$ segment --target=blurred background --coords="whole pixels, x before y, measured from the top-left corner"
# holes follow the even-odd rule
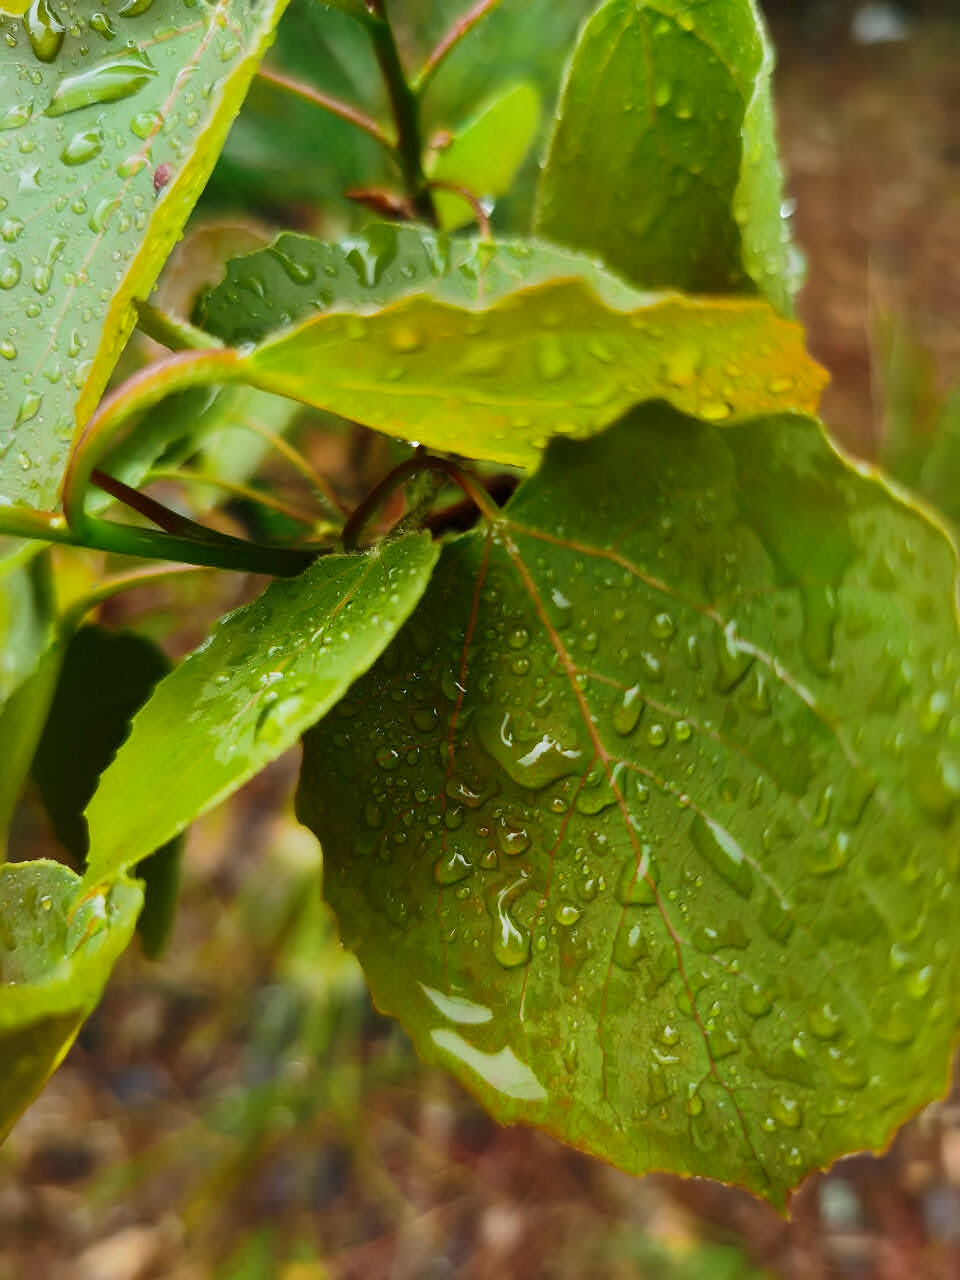
[[[63,1067],[0,1150],[0,1280],[298,1280],[591,1279],[727,1280],[852,1278],[954,1280],[960,1276],[960,1093],[917,1115],[881,1158],[853,1157],[803,1185],[788,1222],[743,1193],[696,1180],[629,1178],[531,1131],[495,1127],[453,1080],[419,1065],[401,1029],[372,1010],[358,966],[338,945],[335,926],[321,899],[320,851],[290,812],[298,759],[291,755],[266,772],[224,809],[198,824],[188,840],[181,907],[170,947],[156,964],[131,949]],[[847,0],[766,0],[780,59],[776,85],[791,216],[809,267],[800,309],[814,353],[834,374],[823,410],[831,429],[853,452],[886,463],[956,520],[960,517],[960,10],[958,0],[862,4]],[[168,296],[190,296],[225,252],[248,247],[280,224],[334,235],[357,221],[343,187],[382,182],[381,159],[365,137],[290,104],[261,83],[255,89],[163,287]],[[565,49],[592,0],[529,0],[527,19],[504,50],[494,19],[479,51],[451,58],[430,94],[431,128],[454,125],[507,59],[551,100]],[[338,16],[306,0],[294,0],[274,54],[277,65],[378,111],[366,56]],[[111,604],[104,621],[152,631],[176,655],[199,641],[205,624],[251,589],[227,576]],[[411,60],[421,56],[465,5],[450,0],[396,0]],[[14,834],[18,857],[59,856],[38,806],[27,795]],[[362,489],[368,458],[344,443],[316,459]],[[495,211],[495,225],[521,225],[528,214],[535,166],[531,163],[515,194]]]

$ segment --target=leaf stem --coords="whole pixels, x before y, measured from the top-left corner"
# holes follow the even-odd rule
[[[349,509],[324,476],[313,467],[306,457],[282,436],[259,423],[247,420],[237,422],[238,426],[260,436],[304,478],[324,505],[329,507],[331,512],[342,518],[349,515]]]
[[[444,190],[452,193],[463,199],[470,207],[479,229],[481,238],[488,241],[492,239],[492,229],[490,219],[480,198],[463,186],[443,180],[432,180],[427,184],[431,190]]]
[[[185,564],[172,564],[156,567],[142,568],[106,577],[94,589],[71,604],[62,615],[60,621],[61,626],[68,634],[75,630],[85,615],[107,601],[124,592],[167,580],[209,571],[210,567]]]
[[[137,327],[147,336],[172,351],[219,349],[224,345],[219,339],[185,320],[172,315],[146,301],[137,301]]]
[[[256,73],[256,78],[278,90],[306,101],[351,124],[366,133],[388,151],[397,152],[398,144],[373,118],[354,106],[328,95],[309,85],[262,66]],[[371,31],[375,24],[369,23]]]
[[[251,486],[190,470],[179,471],[175,469],[156,469],[150,472],[150,480],[169,481],[207,485],[239,498],[253,502],[282,514],[291,520],[304,525],[312,529],[317,525],[317,519],[313,514],[296,507]]]
[[[428,85],[442,64],[457,45],[469,34],[471,30],[499,4],[501,0],[478,0],[469,11],[458,19],[429,55],[414,83],[414,91],[418,97],[422,97]]]
[[[341,537],[344,548],[349,551],[356,549],[362,531],[389,495],[410,478],[427,470],[440,471],[456,484],[488,519],[497,519],[498,510],[479,484],[456,465],[447,459],[425,454],[420,454],[396,466],[371,490],[354,511],[342,530]]]
[[[423,147],[418,98],[406,76],[387,9],[387,0],[367,0],[367,7],[374,19],[368,27],[375,54],[389,97],[397,134],[395,151],[400,167],[406,192],[417,215],[432,225],[436,225],[436,214],[422,165]]]
[[[234,542],[230,537],[195,522],[136,489],[96,468],[91,474],[91,482],[130,509],[143,516],[165,532],[178,536],[196,537],[205,542]]]

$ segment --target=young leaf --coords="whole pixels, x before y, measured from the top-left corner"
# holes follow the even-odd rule
[[[423,1056],[451,1067],[501,1120],[534,1123],[633,1172],[665,1169],[741,1183],[779,1205],[805,1173],[852,1149],[885,1147],[895,1125],[945,1088],[960,1001],[958,965],[945,943],[960,925],[960,754],[954,730],[960,697],[955,551],[939,529],[835,453],[813,421],[789,416],[717,430],[652,404],[590,442],[557,441],[500,518],[448,544],[417,614],[340,709],[307,735],[297,811],[323,842],[325,889],[381,1007],[401,1018]]]
[[[769,84],[773,58],[754,0],[727,0],[715,5],[686,0],[607,0],[585,26],[571,63],[540,188],[537,226],[544,237],[599,254],[614,268],[643,287],[675,287],[690,292],[762,292],[782,313],[791,310],[796,265],[781,211],[782,176],[777,156]]]
[[[801,330],[759,301],[640,294],[584,256],[530,243],[473,244],[415,231],[377,228],[361,241],[330,247],[303,237],[285,236],[269,248],[231,263],[227,279],[205,303],[204,321],[232,342],[248,342],[282,324],[287,325],[242,358],[237,368],[258,385],[391,434],[414,439],[441,450],[523,467],[535,462],[549,435],[594,435],[638,401],[660,397],[711,421],[725,422],[790,404],[806,410],[816,406],[825,376],[803,351]],[[357,315],[358,298],[378,310]]]
[[[332,556],[319,560],[297,580],[274,582],[259,599],[224,619],[209,640],[163,680],[134,722],[132,732],[103,776],[87,812],[90,834],[89,881],[98,882],[130,867],[172,837],[296,743],[301,733],[326,713],[375,660],[412,611],[428,582],[439,551],[426,534],[414,534],[389,542],[361,555]]]
[[[427,175],[432,181],[460,188],[477,198],[498,197],[507,194],[538,132],[541,110],[539,96],[531,85],[520,83],[511,86],[486,103],[462,129],[445,139],[444,144],[434,151],[427,165]],[[465,197],[439,187],[432,197],[442,229],[449,231],[476,222],[476,214]]]
[[[139,888],[123,880],[96,894],[79,897],[80,880],[67,868],[53,862],[37,861],[0,867],[0,1112],[0,1138],[5,1137],[13,1123],[37,1094],[64,1057],[82,1023],[96,1005],[113,965],[131,938],[142,900]]]
[[[287,0],[269,0],[254,7],[242,0],[224,0],[198,6],[175,0],[125,6],[126,14],[94,13],[76,0],[41,7],[35,21],[0,15],[0,78],[11,90],[0,124],[0,164],[7,175],[0,198],[0,295],[3,299],[0,342],[5,361],[0,396],[0,493],[9,500],[48,508],[55,499],[66,457],[76,431],[90,417],[134,322],[133,298],[145,298],[202,189]]]

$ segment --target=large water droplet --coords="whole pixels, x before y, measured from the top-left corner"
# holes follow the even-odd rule
[[[28,392],[24,397],[19,408],[13,427],[17,428],[36,417],[40,409],[42,401],[42,396],[34,392]]]
[[[718,691],[726,693],[732,691],[749,670],[754,660],[752,656],[741,643],[737,635],[735,622],[730,621],[722,630],[718,629],[714,631],[714,645],[717,662],[717,672],[715,678],[715,685]]]
[[[32,50],[37,59],[44,62],[52,62],[61,48],[65,32],[64,24],[46,0],[34,0],[23,19]]]
[[[732,886],[741,897],[748,898],[752,891],[754,879],[752,870],[746,859],[743,851],[731,835],[723,827],[702,815],[696,814],[690,826],[690,837],[695,848],[708,864]]]
[[[472,875],[474,869],[472,863],[459,848],[455,847],[446,851],[437,861],[434,866],[434,877],[438,884],[445,887],[455,885]]]
[[[118,8],[119,15],[130,18],[140,15],[149,10],[154,0],[125,0]]]
[[[628,858],[624,861],[618,879],[615,892],[618,900],[623,906],[647,906],[656,904],[657,900],[656,886],[659,880],[659,869],[649,845],[644,844],[640,850],[638,859]]]
[[[144,51],[134,47],[108,55],[82,72],[62,78],[57,85],[44,114],[55,117],[92,105],[120,100],[135,95],[157,72]]]
[[[0,132],[17,129],[25,125],[32,117],[34,105],[32,99],[27,101],[11,105],[0,112]]]
[[[75,133],[61,150],[60,157],[63,163],[69,166],[76,166],[86,163],[99,155],[103,147],[103,136],[99,126]]]
[[[105,39],[114,39],[116,32],[109,15],[101,11],[97,11],[89,18],[89,27]]]
[[[21,277],[22,268],[19,260],[8,253],[3,251],[0,255],[0,289],[8,290],[14,288],[18,283]]]
[[[536,363],[539,374],[546,381],[557,381],[570,371],[570,361],[561,341],[556,335],[548,334],[540,337],[537,342],[536,349]]]
[[[530,954],[530,937],[516,925],[510,913],[510,907],[515,900],[526,888],[526,878],[521,878],[508,884],[494,893],[491,899],[491,909],[494,919],[494,927],[492,945],[495,957],[506,969],[526,964]]]
[[[628,736],[634,732],[638,723],[644,707],[644,702],[641,696],[639,685],[633,685],[625,691],[617,701],[614,709],[612,718],[615,731],[622,736]]]

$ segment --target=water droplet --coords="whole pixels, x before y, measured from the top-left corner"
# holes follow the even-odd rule
[[[569,903],[563,903],[557,909],[555,913],[556,922],[563,927],[571,927],[578,922],[581,917],[582,913],[581,909],[574,905]]]
[[[756,984],[742,985],[739,990],[739,1002],[742,1008],[750,1017],[757,1018],[765,1016],[770,1010],[772,1006],[772,1001],[762,987]]]
[[[702,354],[700,350],[691,344],[682,344],[670,353],[664,363],[664,375],[668,382],[679,389],[684,389],[690,387],[696,379],[702,360]]]
[[[730,417],[732,413],[731,405],[722,401],[707,401],[700,405],[698,411],[700,417],[707,422],[718,422],[723,421]]]
[[[692,1084],[688,1086],[688,1094],[685,1103],[685,1110],[690,1117],[695,1118],[703,1113],[704,1105],[702,1097],[697,1086]]]
[[[315,269],[311,265],[299,262],[275,244],[268,247],[268,252],[280,265],[291,282],[298,285],[306,285],[314,281],[316,277]]]
[[[33,289],[39,294],[44,295],[48,290],[52,280],[52,272],[50,268],[44,264],[35,268],[32,278]]]
[[[731,835],[723,827],[702,815],[696,814],[690,826],[690,837],[695,848],[704,860],[744,898],[749,898],[753,888],[753,872],[746,859],[743,851]]]
[[[0,256],[0,289],[8,290],[14,288],[20,280],[22,270],[20,261],[5,251]]]
[[[445,852],[442,857],[438,859],[434,866],[434,878],[439,885],[448,887],[461,882],[473,874],[473,864],[459,848],[454,848]]]
[[[130,128],[134,135],[143,140],[147,139],[162,126],[163,118],[160,114],[154,111],[144,111],[134,115],[130,122]]]
[[[561,738],[551,731],[535,731],[528,737],[521,738],[514,727],[511,714],[507,713],[501,718],[480,715],[477,721],[479,734],[484,747],[493,758],[504,767],[511,778],[522,786],[537,790],[579,771],[583,767],[584,753],[578,744],[568,738]]]
[[[666,81],[661,81],[657,83],[654,92],[654,102],[657,107],[662,109],[668,105],[670,101],[672,92],[670,83]]]
[[[499,823],[497,833],[498,844],[503,853],[508,856],[518,856],[526,852],[531,847],[531,839],[526,829],[521,825],[510,820],[506,817],[502,817]]]
[[[618,879],[615,892],[618,900],[623,906],[648,906],[656,904],[657,898],[656,886],[659,880],[659,869],[649,845],[643,844],[639,854],[639,862],[630,857],[624,861]]]
[[[813,1035],[822,1040],[831,1041],[839,1035],[842,1029],[842,1021],[840,1015],[829,1002],[808,1009],[807,1018],[808,1024]]]
[[[64,24],[46,0],[34,0],[22,20],[33,52],[38,60],[49,63],[54,60],[62,45],[65,32]]]
[[[18,350],[14,343],[5,338],[0,344],[0,353],[6,360],[14,360],[17,356]]]
[[[494,919],[494,926],[492,946],[495,958],[507,969],[526,964],[530,954],[530,937],[517,926],[510,914],[510,908],[515,899],[526,889],[526,880],[521,878],[504,886],[492,895],[491,908]]]
[[[9,106],[0,113],[0,132],[18,129],[28,123],[33,114],[34,104],[32,100],[27,101]]]
[[[89,25],[91,29],[104,38],[109,40],[114,38],[116,33],[110,18],[107,14],[101,11],[97,11],[89,18]]]
[[[124,17],[131,18],[142,14],[149,10],[154,0],[125,0],[118,8],[119,15]]]
[[[66,144],[60,154],[61,161],[68,166],[76,166],[86,163],[99,155],[103,147],[103,136],[99,126],[75,133]]]
[[[634,685],[625,691],[616,703],[612,718],[615,731],[622,736],[626,737],[633,733],[636,728],[643,710],[644,702],[641,696],[639,685]]]
[[[570,366],[569,358],[559,338],[551,333],[540,337],[537,342],[536,349],[536,363],[539,374],[546,381],[557,381],[569,372]]]
[[[42,396],[34,392],[28,392],[23,398],[14,423],[16,429],[37,416],[42,402]]]
[[[771,1112],[778,1123],[784,1127],[792,1129],[800,1128],[803,1118],[803,1110],[799,1101],[791,1096],[784,1094],[778,1094],[771,1100]]]
[[[74,75],[64,77],[58,82],[44,115],[55,117],[92,105],[120,100],[135,95],[157,72],[146,54],[134,46],[107,56],[87,69]]]
[[[650,951],[644,924],[644,914],[628,908],[624,913],[615,935],[612,960],[620,968],[628,971],[636,967],[639,962],[648,958]]]
[[[732,691],[749,670],[753,663],[753,657],[742,645],[737,635],[735,622],[731,621],[722,630],[718,629],[714,631],[714,643],[717,666],[715,685],[718,691],[726,693]]]
[[[666,725],[661,722],[655,722],[648,727],[646,737],[650,746],[658,749],[664,747],[667,743],[669,739],[669,734]]]

